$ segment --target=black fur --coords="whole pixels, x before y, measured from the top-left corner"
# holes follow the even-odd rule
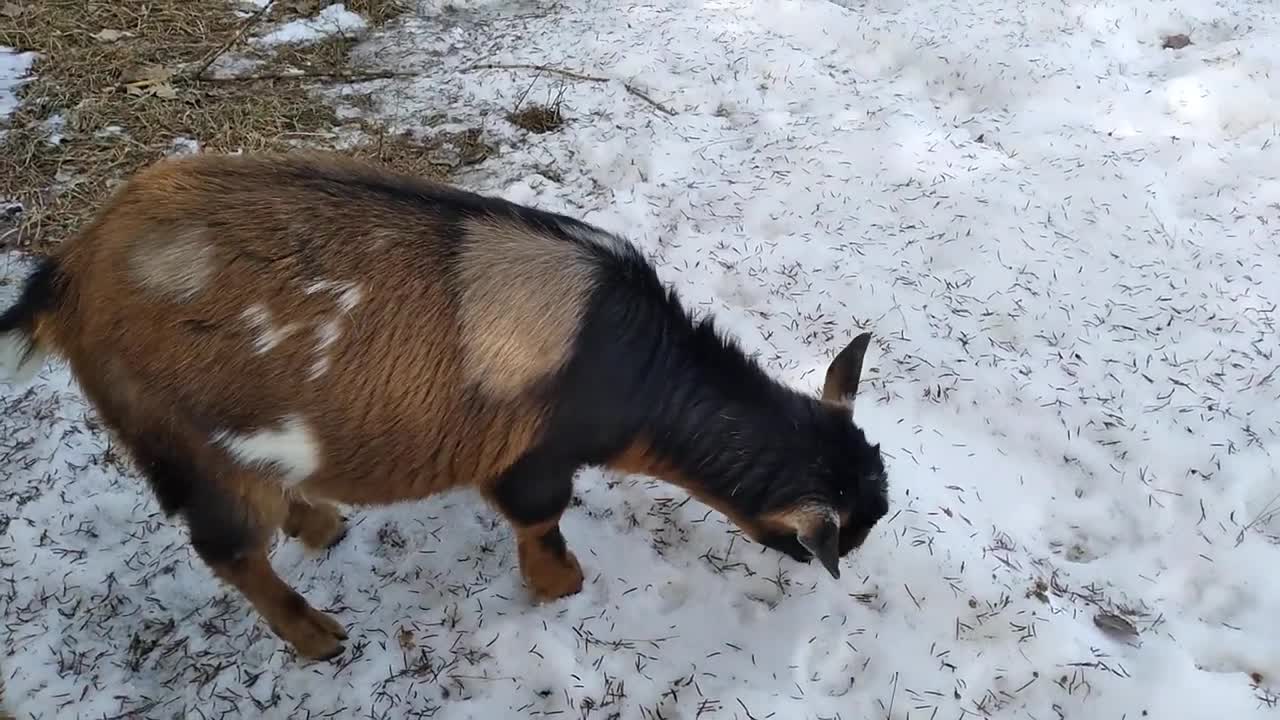
[[[28,355],[35,349],[33,336],[35,319],[38,315],[54,311],[60,303],[65,284],[57,261],[46,256],[37,262],[36,267],[26,280],[16,303],[0,314],[0,334],[19,331],[27,335],[30,346],[25,350]]]
[[[512,522],[524,526],[530,526],[557,518],[569,504],[572,494],[572,480],[579,463],[558,456],[548,448],[528,452],[501,476],[496,482],[491,492],[493,499]]]
[[[200,476],[201,470],[182,454],[160,447],[158,437],[135,443],[143,472],[164,508],[171,515],[175,509],[180,511],[188,526],[192,547],[203,560],[212,565],[230,563],[261,543],[266,534],[262,528],[255,527],[246,516],[244,507],[210,478]]]
[[[840,529],[839,546],[841,556],[864,541],[870,528],[888,512],[885,468],[878,445],[871,446],[846,409],[833,407],[775,381],[732,340],[718,332],[710,318],[696,322],[639,252],[601,247],[598,252],[600,280],[569,364],[556,383],[551,397],[554,409],[546,444],[575,450],[586,464],[606,464],[638,436],[646,439],[656,457],[675,466],[709,495],[727,502],[744,517],[753,518],[811,501],[849,512],[851,520]],[[812,559],[793,534],[761,538],[764,543],[802,562]]]
[[[541,546],[562,562],[568,562],[568,552],[567,544],[562,534],[558,525],[550,528],[539,540]]]

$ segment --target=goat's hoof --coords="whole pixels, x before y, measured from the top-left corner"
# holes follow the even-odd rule
[[[306,547],[315,551],[329,550],[339,544],[348,534],[348,526],[345,519],[333,506],[326,503],[306,506],[306,510],[296,510],[286,524],[285,530],[288,535],[297,539]]]
[[[578,594],[584,586],[584,575],[579,562],[572,552],[567,552],[565,565],[540,568],[541,572],[538,576],[526,578],[536,602],[541,603],[548,602]]]
[[[333,618],[312,608],[308,607],[290,620],[284,627],[273,628],[277,634],[292,645],[299,655],[313,660],[326,661],[341,655],[345,648],[342,641],[348,639],[348,634],[340,623]]]
[[[336,529],[328,540],[323,542],[322,549],[326,550],[331,549],[341,543],[348,536],[349,528],[345,521],[340,518]]]

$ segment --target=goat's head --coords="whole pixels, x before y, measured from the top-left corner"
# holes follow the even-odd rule
[[[871,445],[861,429],[853,422],[852,408],[871,334],[860,334],[834,358],[827,370],[825,384],[812,422],[796,450],[801,456],[791,477],[775,478],[775,491],[766,508],[740,525],[746,533],[762,544],[804,563],[817,558],[833,577],[839,578],[838,560],[863,544],[873,527],[888,513],[887,475],[879,444]]]

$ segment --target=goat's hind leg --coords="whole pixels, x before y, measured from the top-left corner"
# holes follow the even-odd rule
[[[84,389],[113,435],[125,446],[167,515],[181,514],[188,526],[193,549],[220,579],[235,587],[253,606],[271,629],[305,657],[324,660],[341,654],[346,633],[338,622],[314,609],[276,574],[267,555],[276,532],[288,518],[288,499],[281,483],[238,465],[210,445],[206,434],[186,426],[173,415],[171,405],[155,398],[117,364],[109,362],[100,373],[76,371]]]
[[[179,512],[187,523],[193,548],[218,578],[233,586],[248,600],[274,633],[295,647],[298,653],[311,659],[329,659],[343,652],[341,641],[348,636],[338,622],[312,608],[305,599],[282,580],[271,566],[267,553],[276,533],[288,516],[288,498],[279,482],[223,462],[206,447],[175,432],[129,433],[117,430],[168,513]],[[194,455],[183,451],[195,447]]]
[[[269,479],[246,473],[232,475],[221,488],[200,484],[193,502],[183,511],[190,529],[193,547],[218,577],[238,590],[254,607],[274,633],[292,645],[300,655],[320,661],[342,654],[347,634],[341,624],[329,616],[316,610],[275,572],[267,555],[275,533],[288,518],[290,501],[281,487]]]

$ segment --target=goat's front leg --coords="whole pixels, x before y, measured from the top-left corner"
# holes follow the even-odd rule
[[[547,461],[535,453],[521,459],[484,492],[486,496],[508,520],[514,530],[521,573],[536,601],[545,602],[576,594],[582,590],[584,577],[580,563],[568,547],[558,525],[572,495],[572,481],[577,465]]]

